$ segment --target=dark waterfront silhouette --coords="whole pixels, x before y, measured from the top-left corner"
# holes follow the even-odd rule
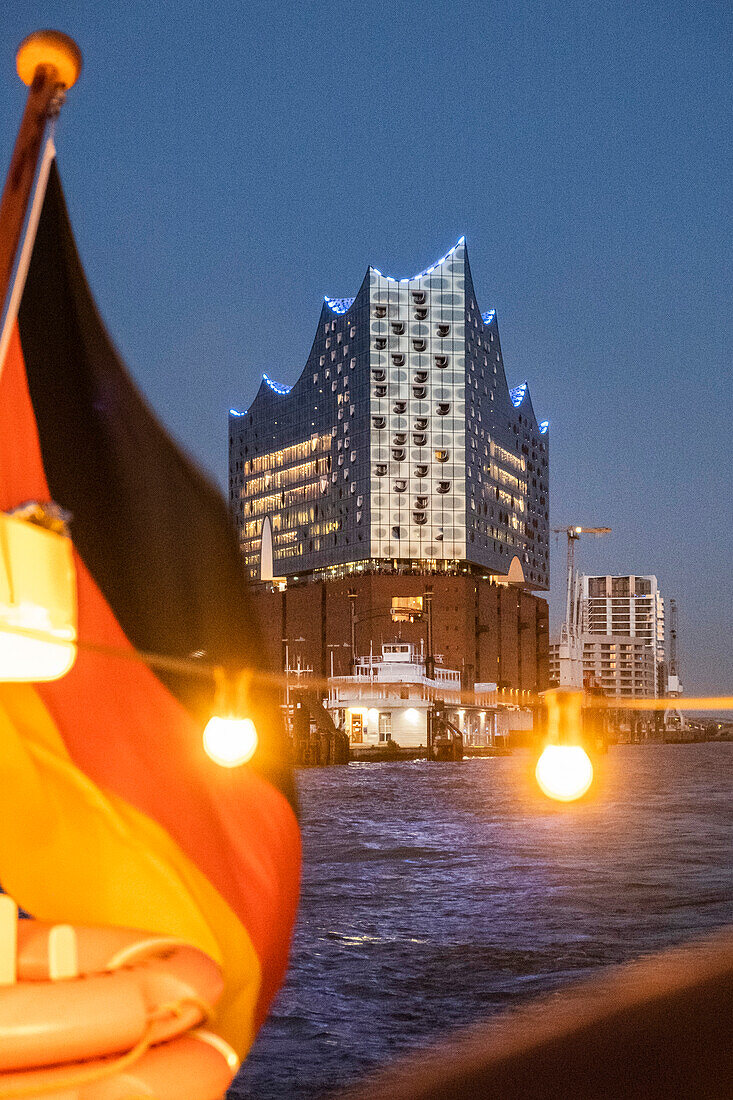
[[[302,902],[288,980],[230,1096],[243,1100],[319,1097],[409,1048],[588,974],[592,971],[693,937],[733,920],[733,864],[730,857],[732,744],[614,748],[600,763],[592,799],[574,807],[552,804],[541,796],[532,781],[526,754],[452,764],[361,764],[299,772],[305,856]]]

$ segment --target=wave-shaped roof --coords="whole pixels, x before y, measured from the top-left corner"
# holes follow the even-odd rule
[[[528,386],[526,381],[514,387],[509,390],[512,405],[516,408],[520,406],[526,394]]]
[[[324,301],[333,312],[339,314],[345,314],[355,301],[355,298],[331,298],[327,296],[324,296]]]
[[[443,265],[466,240],[463,234],[448,252],[431,266],[413,276],[397,279],[389,275],[385,275],[376,268],[370,267],[371,271],[390,282],[401,284],[413,282],[431,274]],[[348,312],[356,301],[356,297],[332,297],[325,295],[324,300],[325,306],[335,314],[343,315]],[[518,408],[528,396],[528,385],[526,381],[508,390],[513,408]],[[262,383],[277,395],[284,396],[290,393],[293,387],[275,381],[263,372]],[[496,320],[496,310],[492,309],[480,314],[485,327],[490,325]],[[550,422],[545,420],[538,423],[540,434],[546,434]],[[230,416],[243,416],[248,411],[241,412],[231,408]]]
[[[272,391],[279,395],[286,395],[291,391],[292,387],[281,383],[276,382],[265,373],[262,373],[262,381],[267,384]]]
[[[457,249],[465,240],[465,236],[462,235],[453,247],[439,260],[428,268],[413,276],[397,279],[389,275],[385,275],[375,267],[371,269],[379,276],[396,283],[409,283],[430,274],[443,264]],[[335,298],[327,295],[323,297],[327,306],[336,314],[345,314],[351,307],[356,298]],[[488,324],[493,317],[494,311],[492,311],[490,319],[484,322]]]
[[[413,276],[399,279],[384,274],[376,268],[372,268],[376,274],[390,281],[397,283],[407,283],[424,277],[430,274],[443,264],[457,250],[459,246],[465,242],[465,236],[462,235],[455,244],[443,257],[430,267]]]
[[[514,408],[519,408],[528,395],[528,384],[526,381],[518,385],[509,389],[509,393],[512,404]],[[539,433],[545,435],[549,427],[549,420],[538,421]]]

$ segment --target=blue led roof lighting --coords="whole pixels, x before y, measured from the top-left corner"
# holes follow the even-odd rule
[[[241,417],[245,416],[248,410],[241,411],[233,408],[230,408],[229,412],[230,416]]]
[[[526,394],[528,385],[526,381],[521,384],[510,389],[510,396],[513,406],[516,408],[520,406]]]
[[[327,296],[324,296],[324,300],[330,309],[337,314],[344,314],[350,309],[355,299],[353,298],[331,298]]]
[[[270,389],[278,395],[286,395],[291,391],[292,387],[281,384],[274,381],[264,372],[261,379],[270,387]]]
[[[375,273],[389,281],[397,283],[406,283],[423,278],[423,277],[432,273],[444,263],[465,241],[465,236],[461,236],[454,246],[436,263],[427,269],[411,277],[399,279],[384,274],[376,268],[371,268]]]
[[[547,432],[549,425],[549,420],[545,420],[539,423],[539,430],[540,434],[544,434]]]
[[[484,325],[490,325],[494,319],[496,315],[496,311],[497,310],[493,309],[489,311],[481,314]]]

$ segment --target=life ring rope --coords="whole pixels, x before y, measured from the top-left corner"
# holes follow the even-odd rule
[[[200,998],[193,996],[185,996],[176,1001],[161,1005],[154,1011],[148,1014],[150,1024],[170,1016],[181,1017],[185,1007],[196,1007],[201,1013],[202,1018],[199,1027],[212,1021],[215,1014],[213,1008]]]
[[[152,1021],[148,1030],[133,1048],[116,1058],[84,1068],[80,1068],[66,1078],[55,1078],[45,1086],[37,1081],[26,1084],[21,1083],[3,1086],[0,1079],[0,1099],[7,1100],[23,1097],[35,1097],[72,1089],[113,1076],[129,1068],[139,1061],[151,1047],[150,1037]]]

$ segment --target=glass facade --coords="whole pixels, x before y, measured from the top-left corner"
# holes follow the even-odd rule
[[[264,376],[254,402],[246,412],[229,411],[230,504],[250,577],[258,579],[262,524],[269,515],[272,525],[274,575],[283,577],[401,567],[451,570],[472,566],[485,573],[506,574],[516,556],[529,587],[546,589],[549,583],[548,422],[537,423],[526,382],[510,390],[505,377],[495,313],[479,312],[463,238],[439,263],[411,279],[395,280],[370,267],[356,298],[325,299],[307,366],[291,389]]]

